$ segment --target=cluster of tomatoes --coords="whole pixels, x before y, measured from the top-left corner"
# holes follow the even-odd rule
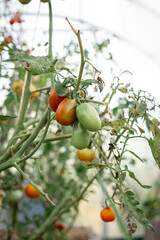
[[[9,22],[12,26],[14,23],[22,23],[21,15],[20,12],[16,12],[12,18],[11,18]]]
[[[55,112],[55,118],[58,123],[65,126],[73,125],[72,136],[72,143],[74,147],[78,149],[77,154],[78,158],[82,161],[91,161],[97,156],[94,150],[87,147],[90,145],[91,132],[95,132],[99,130],[101,127],[101,121],[99,116],[95,108],[90,104],[86,102],[82,102],[78,104],[75,99],[67,97],[69,96],[69,89],[67,88],[68,93],[64,96],[59,96],[56,90],[55,86],[50,93],[49,98],[49,105],[51,109]],[[85,93],[81,90],[80,94],[83,99]]]
[[[21,97],[22,93],[23,85],[23,81],[21,80],[17,81],[16,80],[13,84],[13,87],[16,94],[20,97]],[[32,83],[30,86],[30,90],[33,91],[37,90],[36,89],[36,88]],[[32,99],[36,97],[38,93],[36,92],[34,93],[29,97]]]

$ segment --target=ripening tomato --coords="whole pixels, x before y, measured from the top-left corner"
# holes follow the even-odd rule
[[[91,162],[92,161],[96,158],[96,154],[95,150],[87,148],[80,150],[77,151],[77,155],[80,161],[87,161]]]
[[[33,91],[37,90],[36,89],[36,88],[32,83],[30,86],[30,90]],[[33,93],[30,97],[32,99],[36,97],[38,93],[39,92],[37,92]]]
[[[66,96],[62,96],[62,97],[58,95],[58,93],[56,91],[56,87],[54,87],[50,93],[49,98],[49,105],[51,109],[55,112],[56,112],[58,106],[66,97]],[[69,94],[69,90],[67,87],[68,93],[67,95]]]
[[[17,81],[13,83],[13,87],[17,95],[20,96],[22,95],[23,83],[22,79],[21,81],[20,79],[19,81]],[[30,90],[33,91],[37,90],[36,89],[34,85],[32,83],[30,86]],[[34,93],[29,97],[32,99],[36,97],[38,93],[36,92]]]
[[[76,115],[76,111],[75,107],[77,104],[77,103],[74,99],[66,98],[59,104],[59,105],[56,111],[55,117],[57,122],[61,124],[62,125],[66,126],[71,125],[74,123],[77,118]]]
[[[61,230],[61,231],[65,229],[65,225],[61,223],[54,223],[54,228]]]
[[[84,128],[78,120],[74,123],[74,124],[72,132],[72,143],[75,148],[79,149],[83,149],[87,147],[88,147],[88,146],[90,142],[90,132]]]
[[[20,3],[24,4],[28,4],[31,0],[19,0]]]
[[[100,215],[102,220],[105,222],[110,222],[115,220],[115,215],[112,209],[113,208],[103,208],[101,211]]]
[[[95,108],[91,105],[87,103],[81,103],[81,104],[77,106],[76,110],[76,114],[78,119],[84,128],[85,128],[90,131],[98,131],[101,127],[101,121],[99,116]]]
[[[23,196],[23,192],[21,190],[17,189],[15,190],[11,190],[6,192],[8,193],[6,195],[9,202],[14,203],[18,202],[22,197]]]
[[[5,37],[4,40],[4,42],[8,44],[12,43],[12,39],[9,37]]]
[[[37,198],[41,195],[31,184],[28,184],[25,189],[26,190],[24,190],[26,195],[30,198],[34,198],[32,199]],[[38,185],[36,186],[40,189],[43,189]]]

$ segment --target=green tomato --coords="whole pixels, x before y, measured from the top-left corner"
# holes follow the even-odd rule
[[[87,103],[81,103],[81,104],[77,106],[76,110],[76,114],[78,119],[84,128],[85,128],[90,131],[96,132],[97,131],[101,128],[101,121],[99,116],[95,108],[91,105]]]
[[[51,1],[49,0],[39,0],[44,3]]]
[[[11,190],[7,192],[7,198],[9,202],[14,203],[18,202],[22,197],[23,196],[23,192],[21,190],[17,189],[15,190]]]
[[[24,4],[28,4],[31,0],[17,0],[21,3]]]
[[[83,127],[78,120],[74,123],[72,134],[72,143],[74,147],[78,149],[82,149],[87,148],[88,144],[89,146],[90,140],[90,132]]]

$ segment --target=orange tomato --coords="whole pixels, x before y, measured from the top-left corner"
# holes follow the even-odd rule
[[[77,151],[77,155],[80,161],[89,161],[90,162],[96,158],[96,154],[95,150],[87,148],[83,148],[85,149],[79,150]]]
[[[32,83],[30,86],[30,90],[33,91],[37,90],[36,89],[36,88]],[[36,97],[38,93],[39,92],[37,92],[33,93],[30,97],[32,99]]]
[[[25,189],[26,190],[24,190],[26,195],[30,198],[34,198],[32,199],[37,198],[41,195],[31,184],[28,184]],[[36,186],[40,189],[43,189],[38,185]]]
[[[58,95],[58,93],[56,91],[56,87],[54,87],[50,93],[49,98],[49,105],[51,109],[52,109],[55,113],[57,109],[59,104],[66,98],[66,96],[62,96],[62,97]],[[68,92],[69,94],[69,90],[67,87]]]
[[[57,122],[61,124],[62,125],[66,126],[71,125],[74,123],[77,118],[76,113],[76,108],[74,108],[77,104],[77,103],[74,99],[66,98],[65,98],[59,105],[56,111],[55,117]]]
[[[115,220],[115,215],[112,209],[110,208],[103,208],[101,211],[100,215],[102,220],[105,222],[110,222]]]
[[[23,82],[24,81],[21,80],[17,81],[13,83],[13,87],[17,95],[20,96],[22,95],[23,83]],[[30,90],[33,91],[37,90],[36,89],[36,88],[32,83],[30,86]],[[36,97],[38,93],[36,92],[34,93],[29,97],[32,99]]]
[[[8,44],[12,42],[12,39],[9,37],[5,37],[4,40],[4,42]]]

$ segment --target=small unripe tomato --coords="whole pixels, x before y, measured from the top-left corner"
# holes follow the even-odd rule
[[[87,161],[91,162],[92,161],[96,158],[96,154],[95,150],[87,148],[80,150],[77,151],[77,155],[80,161]]]
[[[102,220],[105,222],[110,222],[115,220],[115,215],[112,209],[113,208],[103,208],[101,211],[100,215]]]
[[[8,44],[12,43],[12,39],[9,37],[5,37],[4,40],[4,42]]]
[[[28,197],[33,199],[38,198],[41,194],[30,184],[28,184],[25,189],[25,191],[24,189],[25,193]],[[36,186],[40,189],[43,189],[38,185]]]
[[[55,113],[57,109],[59,104],[66,98],[66,96],[62,96],[62,97],[58,95],[58,93],[56,91],[56,87],[54,87],[50,93],[49,98],[49,105],[51,109],[52,109]],[[68,92],[69,94],[69,90],[67,87]]]
[[[31,0],[17,0],[21,3],[24,4],[28,4]]]
[[[46,3],[50,1],[51,0],[40,0],[41,2]]]
[[[4,48],[4,46],[0,45],[0,50],[1,52]]]
[[[56,121],[62,125],[67,126],[72,125],[75,121],[77,119],[76,114],[76,109],[74,108],[77,104],[78,103],[74,100],[75,99],[65,98],[59,105],[56,111],[55,117]]]
[[[11,190],[6,192],[8,193],[6,195],[9,202],[14,203],[18,202],[22,197],[23,196],[23,192],[21,190],[17,189],[15,190]]]
[[[61,231],[65,229],[65,225],[61,223],[54,223],[54,228],[61,230]]]
[[[90,142],[90,132],[83,127],[78,120],[74,123],[74,124],[72,132],[72,143],[75,148],[79,149],[83,149],[87,147],[88,147],[88,146]]]

